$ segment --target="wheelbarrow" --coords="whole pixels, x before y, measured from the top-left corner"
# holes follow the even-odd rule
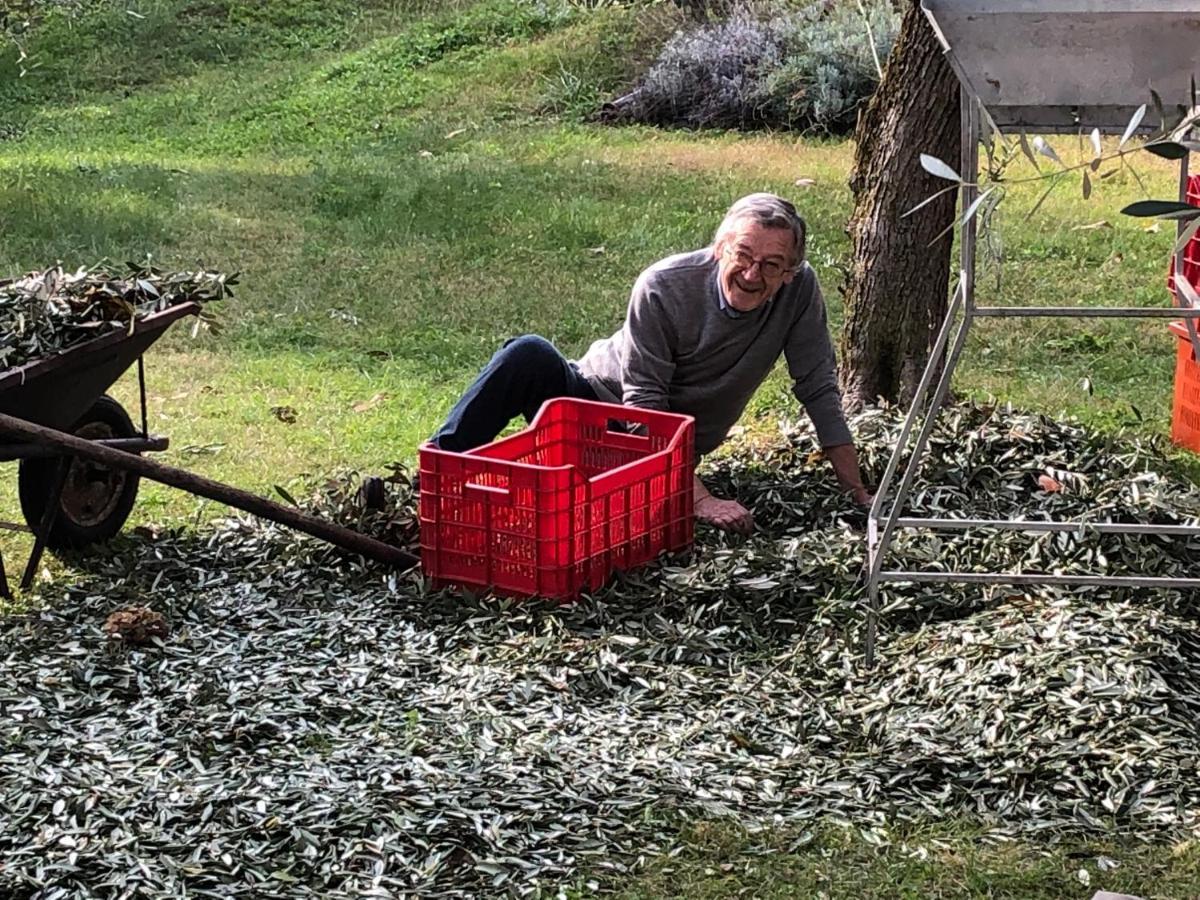
[[[200,312],[199,303],[184,303],[135,320],[131,329],[115,329],[58,353],[0,373],[0,413],[68,433],[87,440],[131,453],[166,450],[169,440],[148,432],[143,354],[177,319]],[[19,460],[18,491],[22,515],[36,539],[21,582],[23,590],[29,588],[45,548],[78,549],[110,538],[119,532],[135,504],[140,480],[137,474],[100,465],[88,460],[61,455],[55,448],[38,442],[0,443],[0,461]],[[105,393],[135,361],[139,372],[140,428],[136,426],[123,405]],[[3,564],[0,560],[0,593],[9,594]]]
[[[21,580],[22,589],[29,589],[45,549],[77,549],[109,539],[120,531],[135,504],[140,478],[144,476],[288,525],[369,557],[405,567],[417,564],[417,558],[398,548],[221,483],[144,459],[140,454],[168,449],[168,438],[148,432],[144,352],[179,318],[200,313],[200,304],[189,301],[135,320],[129,328],[116,328],[58,353],[0,373],[0,441],[12,436],[20,440],[0,443],[0,461],[19,460],[18,487],[21,512],[35,540]],[[119,402],[105,393],[133,364],[137,364],[140,413],[137,425]],[[0,557],[0,595],[11,598],[3,561]],[[9,529],[26,530],[18,524],[1,523]]]

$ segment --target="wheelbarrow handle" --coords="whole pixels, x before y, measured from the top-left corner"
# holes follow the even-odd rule
[[[61,449],[67,455],[89,459],[113,468],[131,471],[151,480],[201,496],[311,535],[341,548],[402,569],[408,569],[418,564],[418,557],[397,547],[242,490],[138,455],[111,448],[83,438],[0,413],[0,432],[24,438],[36,443]]]

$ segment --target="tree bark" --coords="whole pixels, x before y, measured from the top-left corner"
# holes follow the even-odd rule
[[[952,191],[904,219],[902,215],[950,183],[927,174],[918,162],[921,152],[936,156],[957,170],[961,145],[958,83],[917,0],[906,0],[900,31],[885,68],[884,77],[859,122],[851,187],[856,203],[847,229],[852,241],[852,260],[845,287],[846,316],[841,345],[841,380],[845,405],[851,410],[883,400],[905,404],[911,401],[947,308],[952,231],[934,242],[937,235],[955,220],[956,192]]]

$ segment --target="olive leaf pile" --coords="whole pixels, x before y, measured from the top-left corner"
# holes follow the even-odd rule
[[[136,319],[187,302],[209,303],[230,295],[237,276],[211,271],[170,272],[129,262],[126,276],[116,276],[101,266],[68,272],[59,266],[0,282],[0,369],[11,368],[69,349],[93,337],[120,327],[129,328]]]
[[[622,575],[595,595],[566,606],[433,590],[420,576],[365,567],[320,543],[257,520],[235,519],[203,531],[131,535],[91,558],[75,583],[45,585],[43,609],[0,621],[0,896],[305,897],[540,895],[622,879],[650,855],[671,852],[687,819],[729,817],[749,827],[847,822],[885,844],[895,823],[945,817],[981,818],[998,837],[1104,833],[1167,839],[1200,829],[1200,634],[1194,597],[1177,591],[979,588],[934,585],[889,587],[877,668],[861,666],[863,539],[857,512],[837,490],[807,427],[788,425],[774,438],[738,448],[707,467],[711,485],[754,506],[760,530],[747,540],[701,528],[695,552]],[[1193,522],[1200,506],[1197,490],[1168,477],[1157,447],[1003,409],[959,406],[944,413],[911,511],[985,518],[1099,515],[1122,521]],[[983,569],[1017,566],[1151,574],[1194,572],[1195,542],[1123,536],[972,534],[905,537],[893,564]],[[309,504],[322,514],[415,547],[413,486],[395,473],[388,510],[367,513],[356,506],[354,477],[334,479]],[[170,635],[145,648],[110,641],[101,628],[110,609],[148,605],[170,621]],[[856,420],[866,470],[878,476],[900,427],[894,410]]]

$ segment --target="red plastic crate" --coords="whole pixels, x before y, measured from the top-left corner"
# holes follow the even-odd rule
[[[1177,346],[1171,436],[1172,442],[1200,454],[1200,366],[1197,362],[1186,325],[1182,322],[1174,322],[1168,327],[1178,337]]]
[[[423,569],[436,585],[494,589],[508,595],[570,599],[604,584],[613,573],[648,562],[662,552],[686,549],[693,541],[694,422],[690,416],[566,398],[547,401],[527,429],[466,453],[445,452],[428,443],[420,448],[420,524]]]
[[[1183,274],[1187,281],[1200,292],[1200,232],[1196,232],[1190,239],[1183,252]],[[1189,175],[1186,199],[1189,204],[1200,207],[1200,175]],[[1168,279],[1168,288],[1174,298],[1176,294],[1176,287],[1174,283],[1175,267],[1175,259],[1173,255],[1169,264]]]

